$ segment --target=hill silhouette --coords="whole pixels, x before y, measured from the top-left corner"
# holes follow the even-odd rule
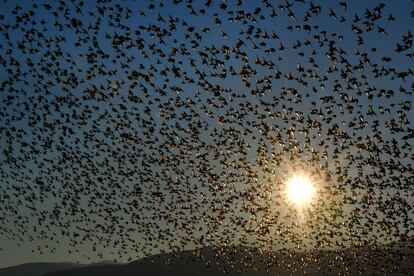
[[[27,263],[15,266],[2,268],[0,270],[0,276],[41,276],[47,273],[55,271],[61,271],[67,269],[71,269],[76,268],[82,266],[81,264],[72,263],[68,262],[56,263],[42,262],[37,263]]]
[[[287,251],[269,252],[264,252],[254,248],[242,247],[205,248],[191,251],[161,254],[148,257],[122,265],[109,265],[81,267],[47,273],[43,276],[93,276],[98,275],[102,276],[117,275],[121,276],[140,275],[224,275],[254,275],[307,274],[311,275],[332,274],[355,274],[360,273],[367,274],[378,273],[382,274],[405,275],[409,272],[414,270],[413,246],[400,248],[393,245],[386,248],[379,248],[367,247],[334,252],[335,251],[318,251],[303,253],[295,253]]]
[[[84,264],[68,262],[60,262],[58,263],[46,262],[26,263],[10,267],[0,268],[0,276],[41,276],[47,273],[58,271],[63,271],[69,269],[84,267],[95,267],[105,265],[116,265],[118,264],[111,261],[102,261],[100,262],[96,262],[88,264]]]

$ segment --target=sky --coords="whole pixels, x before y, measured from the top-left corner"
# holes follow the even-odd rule
[[[413,236],[413,168],[412,141],[413,113],[410,109],[413,89],[412,48],[397,53],[396,48],[413,30],[413,1],[347,1],[346,11],[337,1],[276,1],[271,9],[263,2],[247,1],[240,6],[234,1],[207,3],[195,1],[191,4],[153,1],[33,1],[5,1],[0,8],[0,102],[0,162],[1,184],[0,267],[35,261],[95,261],[106,259],[125,261],[160,252],[218,244],[246,244],[265,248],[334,249],[363,244],[389,243]],[[300,214],[283,199],[285,179],[299,171],[310,175],[318,190],[318,201]],[[305,20],[312,6],[320,6],[322,10]],[[365,18],[379,6],[382,17]]]

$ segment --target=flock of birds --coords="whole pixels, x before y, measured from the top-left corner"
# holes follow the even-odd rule
[[[241,244],[268,250],[306,250],[360,248],[412,241],[414,232],[414,191],[412,103],[413,95],[413,1],[406,1],[402,8],[391,2],[364,1],[324,2],[299,0],[263,1],[135,1],[131,2],[70,0],[66,1],[5,1],[0,11],[0,176],[0,234],[18,245],[30,244],[35,254],[65,250],[81,258],[105,257],[106,252],[121,260],[162,252],[214,245],[227,246]],[[307,172],[318,187],[318,199],[301,214],[285,200],[283,192],[286,178],[296,172]]]

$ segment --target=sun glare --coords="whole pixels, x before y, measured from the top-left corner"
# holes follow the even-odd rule
[[[311,180],[308,176],[304,175],[295,175],[288,181],[287,186],[287,191],[286,191],[288,199],[295,205],[298,207],[302,207],[310,203],[313,199],[315,195],[315,188]]]

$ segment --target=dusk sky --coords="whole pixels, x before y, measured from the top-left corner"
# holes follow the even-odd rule
[[[84,263],[103,260],[129,261],[157,253],[219,245],[243,245],[269,250],[337,250],[368,245],[381,245],[414,239],[414,170],[412,93],[414,88],[413,65],[414,1],[408,1],[119,1],[73,1],[3,1],[0,12],[0,267],[35,261],[78,261]]]

